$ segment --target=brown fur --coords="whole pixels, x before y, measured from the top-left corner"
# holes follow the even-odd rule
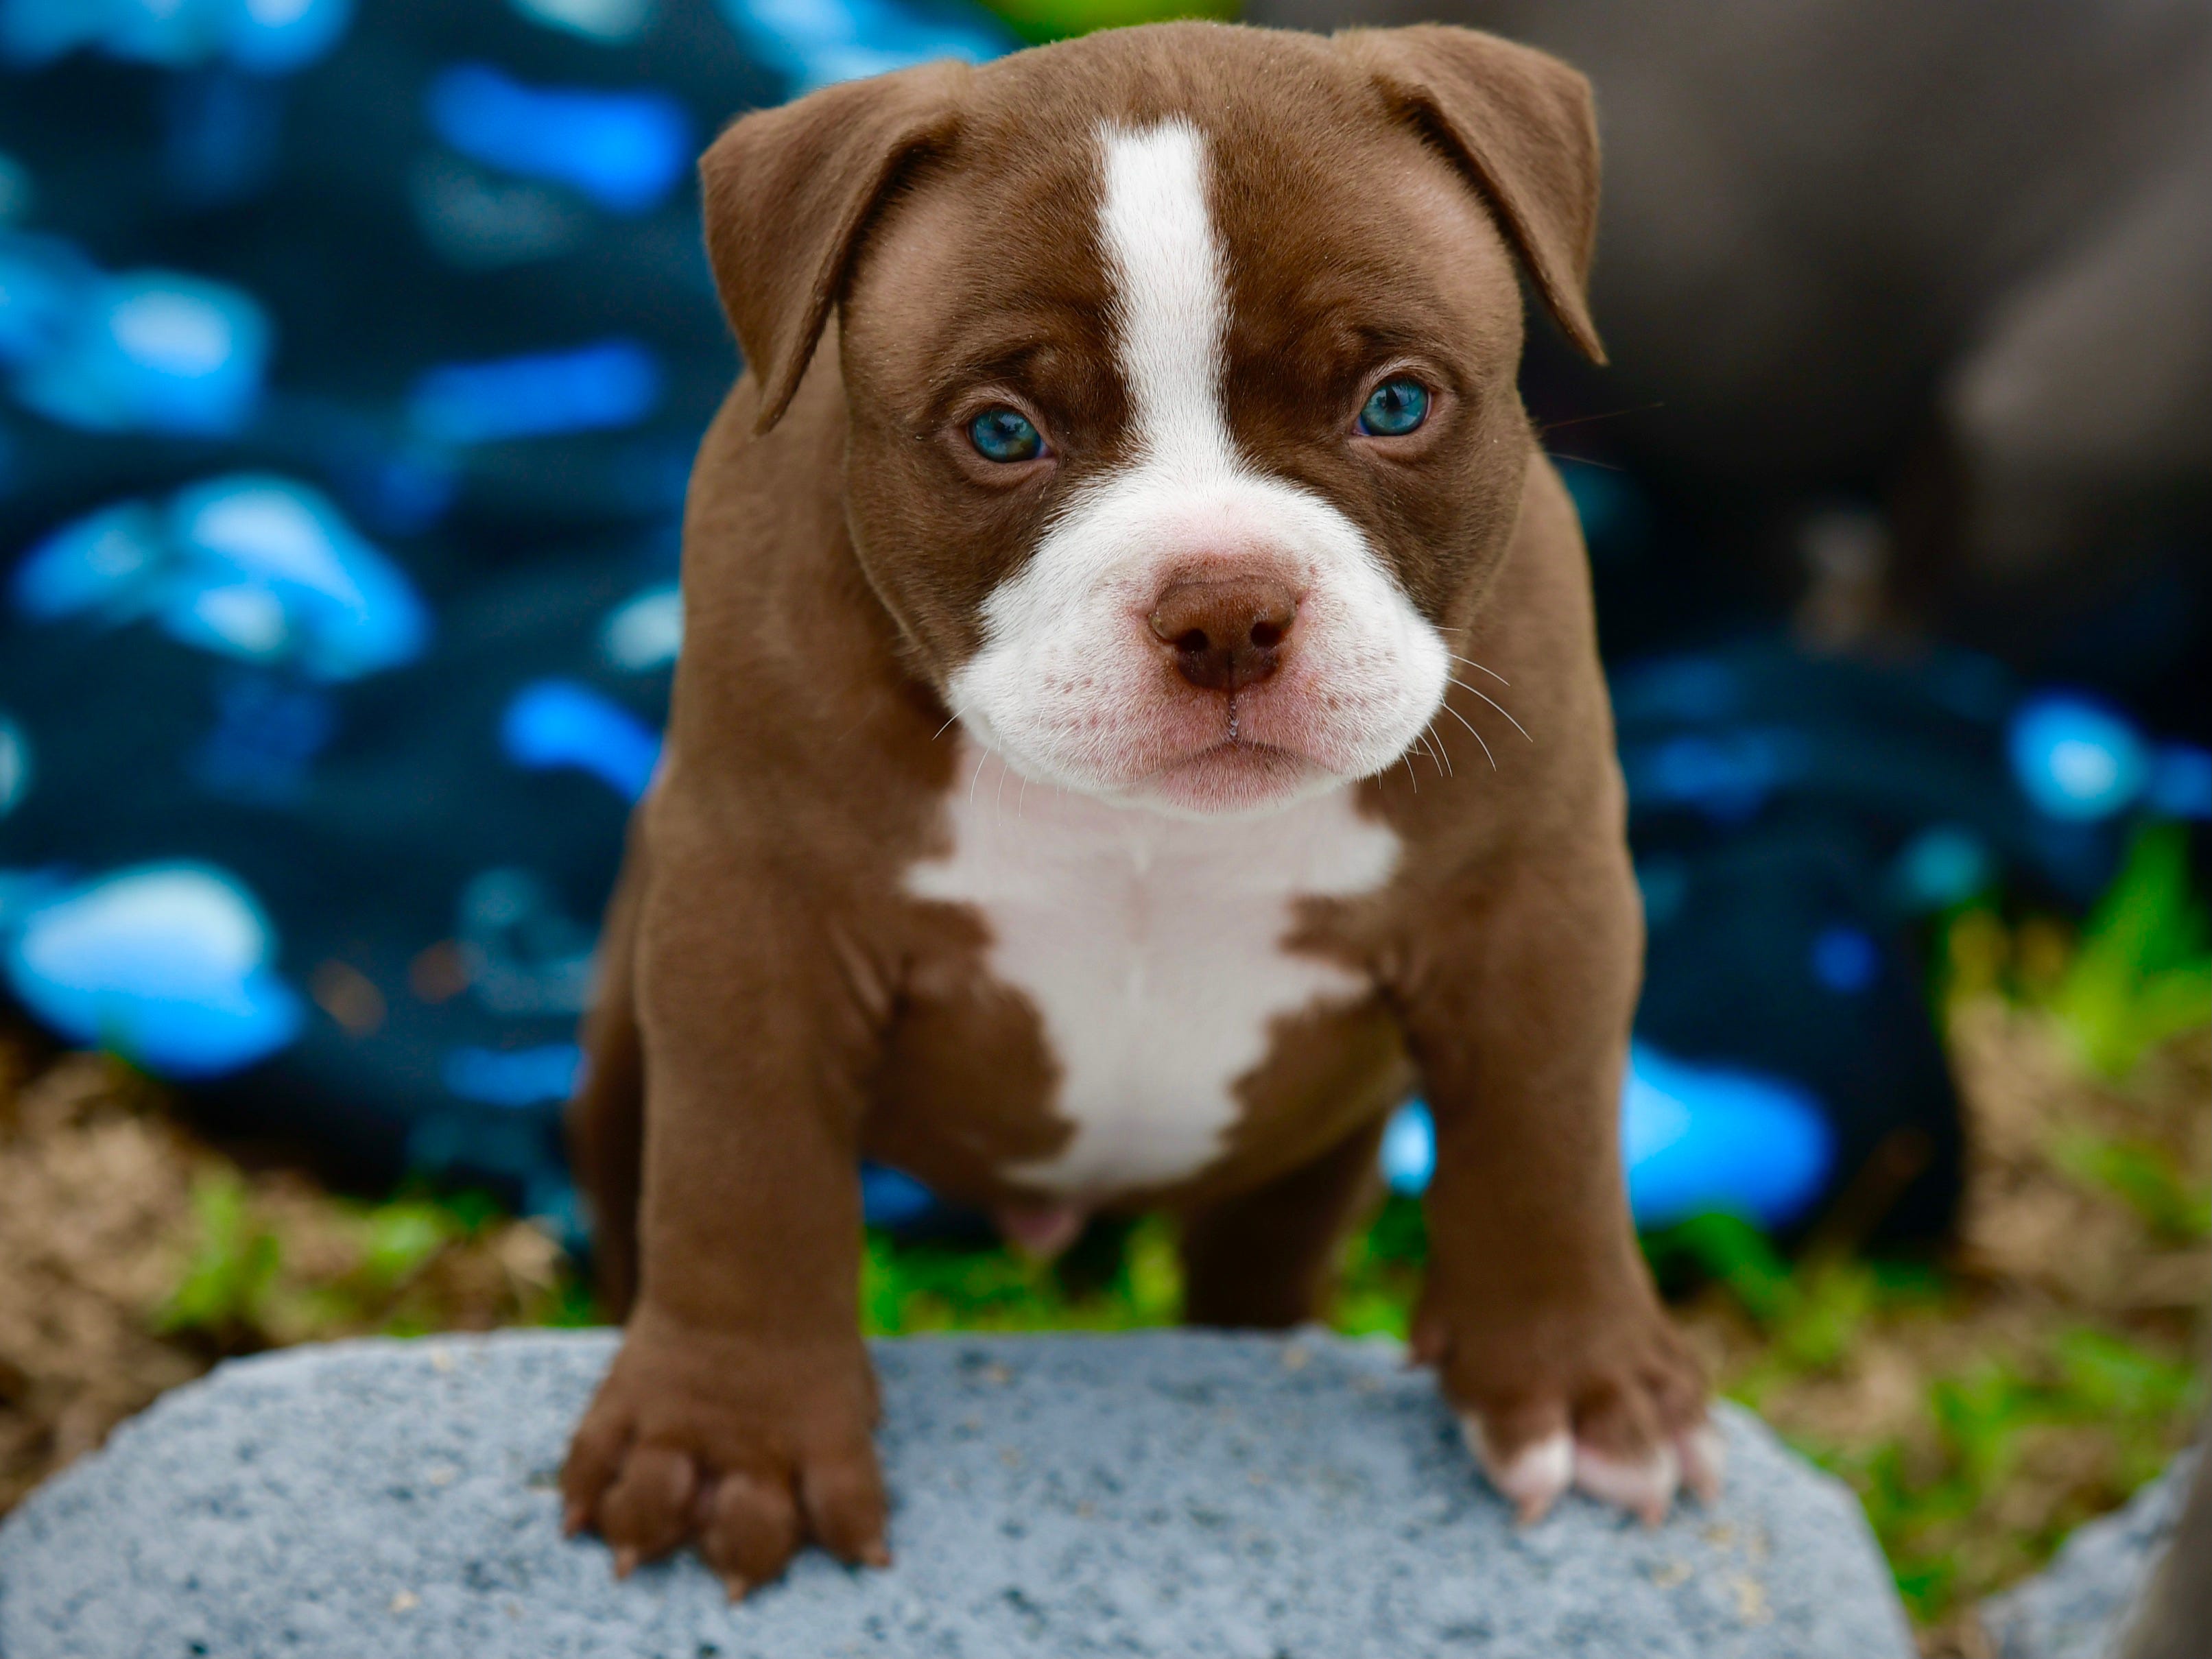
[[[1224,1152],[1184,1183],[1111,1201],[1182,1210],[1194,1316],[1279,1326],[1311,1315],[1383,1115],[1419,1081],[1437,1117],[1440,1166],[1428,1206],[1434,1259],[1418,1339],[1454,1400],[1486,1413],[1508,1446],[1565,1424],[1626,1457],[1697,1420],[1702,1386],[1652,1297],[1626,1217],[1616,1118],[1641,938],[1583,553],[1571,509],[1517,402],[1517,252],[1569,333],[1595,349],[1583,300],[1596,185],[1587,92],[1552,59],[1455,30],[1314,40],[1190,24],[1120,32],[969,69],[935,68],[834,89],[734,125],[704,162],[710,239],[727,304],[752,364],[702,445],[685,525],[686,629],[663,772],[638,816],[573,1131],[628,1334],[563,1474],[571,1527],[596,1524],[627,1563],[693,1538],[737,1590],[772,1576],[809,1536],[849,1559],[883,1559],[884,1503],[868,1435],[875,1397],[857,1324],[860,1158],[883,1158],[956,1199],[988,1206],[1035,1199],[1001,1172],[1066,1143],[1052,1102],[1058,1073],[1034,1007],[988,971],[986,927],[968,908],[911,897],[902,872],[945,848],[954,754],[941,688],[979,643],[983,600],[1024,559],[1054,506],[1126,446],[1124,396],[1110,369],[1091,136],[1099,122],[1184,112],[1213,134],[1215,212],[1231,260],[1230,420],[1241,449],[1351,514],[1455,649],[1507,678],[1527,741],[1463,687],[1433,728],[1443,750],[1358,786],[1404,843],[1398,876],[1371,898],[1308,902],[1291,945],[1358,969],[1372,992],[1280,1022]],[[1420,362],[1443,391],[1425,436],[1389,460],[1353,457],[1340,439],[1377,362]],[[1066,464],[982,469],[956,437],[975,408],[1018,398],[1060,434]]]

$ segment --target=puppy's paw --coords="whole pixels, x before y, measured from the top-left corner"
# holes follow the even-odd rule
[[[793,1345],[678,1328],[641,1311],[573,1440],[562,1477],[567,1532],[596,1528],[612,1549],[618,1577],[693,1540],[735,1600],[780,1576],[796,1551],[811,1539],[848,1563],[887,1566],[886,1502],[871,1434],[876,1407],[873,1381],[858,1339],[832,1346]]]
[[[1717,1499],[1724,1473],[1723,1441],[1705,1414],[1705,1386],[1698,1364],[1657,1307],[1565,1321],[1556,1313],[1516,1332],[1486,1318],[1462,1326],[1426,1313],[1417,1330],[1416,1356],[1438,1365],[1446,1395],[1458,1412],[1466,1440],[1486,1476],[1527,1524],[1540,1519],[1571,1487],[1656,1526],[1682,1487],[1706,1504]],[[1462,1338],[1458,1329],[1482,1330],[1480,1341]]]

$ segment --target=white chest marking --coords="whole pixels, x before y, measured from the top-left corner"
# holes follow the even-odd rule
[[[1177,818],[1023,781],[964,743],[961,781],[949,804],[954,844],[951,856],[913,866],[907,884],[917,896],[975,905],[992,928],[991,970],[1034,1003],[1061,1076],[1056,1109],[1076,1130],[1059,1156],[1006,1170],[1010,1177],[1057,1194],[1095,1196],[1187,1178],[1218,1154],[1239,1110],[1234,1085],[1266,1057],[1272,1021],[1317,1002],[1362,995],[1366,983],[1345,968],[1283,948],[1298,897],[1371,892],[1390,876],[1400,843],[1389,829],[1358,815],[1349,787],[1301,802],[1263,820],[1212,821]]]

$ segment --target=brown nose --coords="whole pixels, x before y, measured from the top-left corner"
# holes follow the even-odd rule
[[[1255,577],[1176,582],[1162,594],[1149,623],[1154,635],[1172,649],[1178,671],[1191,684],[1202,689],[1232,692],[1271,677],[1297,615],[1297,600],[1290,589],[1279,581]]]

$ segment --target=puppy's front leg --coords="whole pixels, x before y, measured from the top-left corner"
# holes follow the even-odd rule
[[[1415,1356],[1434,1365],[1490,1478],[1529,1521],[1543,1515],[1571,1483],[1656,1522],[1681,1480],[1709,1495],[1719,1480],[1717,1439],[1705,1422],[1701,1370],[1661,1308],[1632,1233],[1620,1154],[1620,1089],[1637,987],[1640,920],[1632,878],[1616,829],[1511,854],[1474,890],[1433,908],[1435,933],[1410,957],[1417,975],[1404,993],[1410,1040],[1424,1073],[1437,1131],[1437,1166],[1426,1201],[1431,1266],[1413,1335]]]
[[[857,1322],[860,1215],[856,1147],[868,1034],[823,947],[823,917],[812,896],[765,876],[732,878],[727,850],[701,815],[678,799],[652,804],[653,849],[635,954],[647,1092],[639,1295],[617,1358],[574,1436],[562,1480],[570,1531],[594,1525],[615,1550],[618,1573],[693,1539],[735,1597],[777,1575],[809,1537],[848,1561],[886,1563],[884,1497],[872,1440],[877,1395]]]

